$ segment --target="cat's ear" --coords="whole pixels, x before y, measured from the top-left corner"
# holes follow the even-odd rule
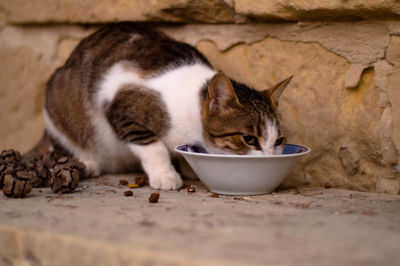
[[[211,80],[208,89],[208,104],[209,110],[211,114],[218,114],[229,108],[234,107],[240,107],[241,105],[236,95],[232,84],[230,80],[224,73],[220,71],[216,74],[214,76]]]
[[[278,101],[285,88],[287,87],[293,77],[294,76],[290,76],[290,77],[280,82],[266,90],[262,92],[265,97],[269,97],[276,106],[278,106]]]

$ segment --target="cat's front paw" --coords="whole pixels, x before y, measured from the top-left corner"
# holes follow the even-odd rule
[[[177,172],[174,172],[170,171],[172,172],[160,173],[156,175],[153,175],[149,177],[149,183],[151,187],[155,189],[168,190],[176,190],[182,187],[183,183],[183,182],[180,176]]]

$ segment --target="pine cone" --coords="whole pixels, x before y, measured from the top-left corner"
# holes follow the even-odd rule
[[[6,163],[7,164],[14,164],[20,161],[21,159],[22,158],[20,153],[19,152],[12,149],[7,149],[9,150],[3,150],[0,155],[0,160]]]
[[[3,150],[0,154],[0,189],[4,188],[3,187],[5,175],[5,172],[8,166],[13,166],[18,163],[21,159],[21,157],[20,153],[14,150],[10,149],[8,150]]]
[[[8,150],[3,150],[0,155],[0,188],[6,196],[20,198],[24,197],[31,192],[32,188],[31,179],[34,175],[33,171],[26,170],[24,166],[21,162],[21,154],[17,151],[10,149]]]
[[[33,187],[37,187],[50,186],[55,193],[65,193],[72,192],[78,185],[80,179],[85,173],[85,166],[75,159],[68,157],[62,157],[54,152],[50,152],[40,159],[28,158],[22,158],[19,152],[12,150],[5,150],[0,153],[0,189],[3,189],[3,193],[9,197],[23,197],[30,193]]]
[[[7,167],[8,166],[4,163],[6,162],[0,161],[0,189],[4,188],[3,187],[5,172],[5,171]]]
[[[10,166],[8,166],[4,172],[3,188],[3,193],[8,197],[20,198],[25,197],[29,193],[30,193],[32,189],[32,185],[31,180],[35,172],[24,169],[23,165],[17,164],[13,164]]]
[[[55,161],[51,160],[42,159],[40,160],[28,158],[28,159],[23,158],[21,161],[21,164],[25,169],[33,172],[32,182],[32,186],[35,187],[43,187],[48,186],[49,181],[50,177],[50,170],[56,163]]]
[[[64,193],[69,193],[73,191],[78,185],[80,179],[84,174],[84,165],[72,158],[66,157],[61,157],[57,162],[55,166],[50,170],[51,178],[50,176],[49,184],[53,192],[61,194]]]

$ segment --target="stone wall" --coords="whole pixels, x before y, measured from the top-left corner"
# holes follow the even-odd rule
[[[281,98],[280,109],[290,142],[311,146],[313,152],[298,165],[286,182],[287,185],[323,185],[328,181],[335,187],[366,191],[374,191],[398,194],[400,190],[399,180],[400,116],[400,2],[393,0],[361,1],[324,0],[314,1],[222,0],[196,1],[182,0],[92,1],[30,0],[0,0],[0,124],[0,149],[13,147],[25,153],[40,137],[44,127],[41,111],[46,82],[54,69],[62,64],[79,41],[104,23],[127,20],[141,22],[150,22],[174,38],[192,44],[202,51],[216,68],[222,70],[232,77],[258,89],[263,89],[294,74],[292,82]]]

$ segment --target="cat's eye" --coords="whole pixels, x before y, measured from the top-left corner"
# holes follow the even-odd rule
[[[283,144],[286,140],[286,138],[285,137],[281,137],[277,139],[274,145],[275,146],[279,146]]]
[[[259,145],[256,137],[254,136],[243,134],[243,138],[246,143],[247,144],[253,146],[257,146]]]

